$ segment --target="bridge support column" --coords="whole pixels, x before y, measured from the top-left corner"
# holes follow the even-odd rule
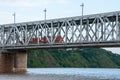
[[[13,54],[6,51],[0,51],[0,73],[9,73],[13,72],[14,62],[14,55]]]
[[[15,57],[14,64],[15,62],[14,67],[14,72],[26,72],[27,68],[27,54],[25,50],[20,50],[16,52]]]

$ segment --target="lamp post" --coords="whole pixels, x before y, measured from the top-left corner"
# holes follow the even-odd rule
[[[82,9],[82,16],[80,22],[80,27],[81,25],[80,30],[80,35],[81,33],[80,37],[80,41],[82,42],[82,32],[83,20],[83,13],[84,3],[83,3],[80,5]]]
[[[45,18],[45,24],[46,22],[46,11],[47,13],[46,7],[44,11],[43,9]]]
[[[82,17],[83,15],[84,4],[83,2],[80,6],[82,7]]]
[[[47,12],[46,8],[42,11],[44,11],[45,23],[45,35],[48,36],[46,24],[46,12]]]
[[[13,13],[14,21],[14,28],[15,26],[16,16],[15,12]],[[14,38],[13,36],[14,40],[13,43],[15,44],[16,43],[15,39],[16,41],[15,34],[15,28],[14,29],[14,34],[13,32],[14,36]]]
[[[14,25],[16,22],[16,15],[14,11],[13,15],[14,19]]]

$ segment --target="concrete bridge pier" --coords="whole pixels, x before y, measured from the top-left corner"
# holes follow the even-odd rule
[[[15,55],[14,59],[15,57],[14,62],[14,72],[26,72],[27,68],[27,54],[25,50],[18,50],[15,54]]]
[[[14,62],[14,55],[12,53],[5,51],[0,51],[0,73],[9,73],[13,72]]]
[[[27,68],[27,54],[25,50],[18,50],[16,51],[0,51],[0,73],[14,73],[14,72],[18,73],[22,72],[26,72]]]

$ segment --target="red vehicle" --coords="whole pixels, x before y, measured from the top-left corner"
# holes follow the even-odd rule
[[[38,41],[44,43],[48,42],[47,38],[45,37],[41,37],[43,38],[32,38],[30,41],[30,43],[37,43]],[[62,42],[62,37],[60,36],[56,36],[58,37],[53,37],[52,40],[56,39],[55,40],[55,42]],[[48,39],[51,40],[51,37],[49,35]],[[22,40],[25,41],[25,39]]]
[[[55,40],[55,42],[62,42],[62,37],[61,36],[57,36]]]
[[[53,37],[52,40],[52,42],[55,38],[55,42],[62,42],[62,37],[60,36],[56,36],[58,37]],[[40,39],[40,41],[45,43],[48,42],[46,37],[44,37]],[[51,37],[48,37],[49,40],[51,40]]]

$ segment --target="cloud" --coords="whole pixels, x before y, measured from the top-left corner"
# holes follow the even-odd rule
[[[13,18],[12,14],[11,14],[8,12],[0,12],[0,24],[1,24],[13,23]]]
[[[47,8],[49,14],[47,14],[47,18],[49,19],[50,18],[56,18],[56,16],[59,16],[57,15],[55,16],[55,13],[50,13],[49,11],[53,9],[54,12],[55,8],[57,10],[58,8],[56,7],[61,7],[61,5],[67,4],[71,2],[67,0],[0,0],[0,8],[1,6],[0,11],[1,9],[0,14],[0,24],[13,23],[13,19],[12,12],[13,14],[15,10],[16,14],[16,19],[17,21],[15,22],[22,22],[26,21],[24,22],[31,20],[31,21],[34,20],[44,19],[43,17],[44,13],[43,15],[43,9],[46,8]],[[61,15],[61,13],[58,14]],[[57,6],[58,5],[60,6]]]
[[[5,6],[18,7],[31,7],[35,5],[31,2],[33,1],[27,0],[0,0],[0,6]]]
[[[66,0],[0,0],[0,6],[6,6],[19,7],[32,7],[45,6],[53,4],[55,5],[56,4],[64,4],[70,1]]]
[[[61,4],[65,4],[71,1],[65,0],[56,0],[57,3]]]

